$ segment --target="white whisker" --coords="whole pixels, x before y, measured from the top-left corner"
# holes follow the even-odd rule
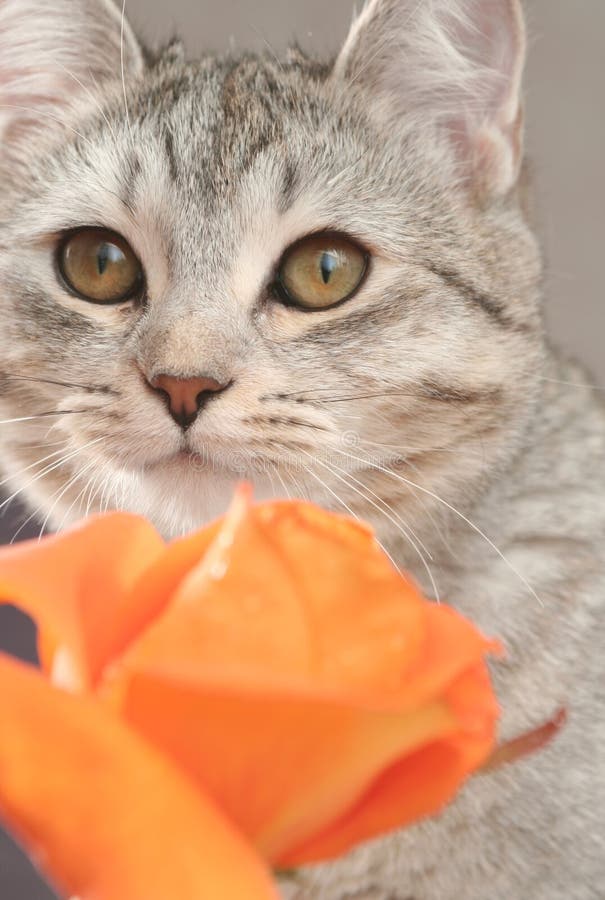
[[[336,500],[349,514],[353,518],[357,521],[361,521],[360,517],[356,514],[346,502],[334,491],[309,467],[305,467],[306,471],[310,475],[326,490],[333,496]],[[400,568],[389,552],[380,541],[376,538],[377,542],[396,570],[400,572]]]
[[[112,485],[112,475],[110,474],[104,478],[102,491],[100,496],[99,505],[100,514],[104,514],[108,511],[109,507]]]
[[[431,583],[436,601],[441,603],[440,592],[429,564],[424,554],[432,561],[433,557],[429,550],[408,525],[386,502],[360,481],[345,470],[338,467],[333,463],[329,464],[314,457],[315,462],[325,468],[379,512],[387,518],[401,534],[410,545],[419,557]],[[354,480],[363,490],[358,489],[346,479]],[[382,504],[382,507],[372,500],[366,491]],[[397,569],[401,570],[399,566],[395,564]],[[337,471],[342,472],[340,476]],[[391,556],[388,557],[393,561]]]
[[[12,536],[10,542],[11,545],[14,544],[19,536],[29,523],[38,518],[42,511],[42,507],[38,506],[34,512],[30,515],[25,520],[18,528]]]
[[[87,465],[77,472],[70,478],[62,489],[59,489],[51,499],[53,503],[49,507],[41,526],[40,532],[37,540],[41,540],[54,510],[67,491],[88,471],[96,464],[96,460],[91,460]]]
[[[298,499],[308,500],[308,495],[297,480],[292,473],[290,469],[288,469],[286,474],[287,474],[294,487]]]
[[[126,122],[130,134],[131,142],[134,147],[134,139],[133,135],[128,102],[125,75],[125,55],[124,38],[125,30],[126,8],[126,0],[123,0],[121,18],[120,49],[120,57],[121,75]]]
[[[286,499],[291,500],[292,499],[289,491],[286,485],[278,468],[274,466],[273,470],[280,482],[285,493]],[[271,481],[271,476],[268,471],[268,473]]]
[[[2,421],[0,421],[0,426],[5,425],[21,423],[31,421],[36,421],[42,419],[46,419],[50,417],[63,415],[66,413],[59,411],[50,412],[32,416],[20,417]]]
[[[463,521],[477,534],[485,541],[505,564],[522,583],[541,606],[545,605],[534,589],[527,580],[513,565],[496,545],[477,525],[452,505],[435,493],[424,487],[390,470],[353,455],[337,450],[336,452],[340,453],[363,464],[368,465],[406,484],[411,488],[421,492],[437,501]]]
[[[99,438],[63,456],[58,462],[46,467],[33,478],[15,492],[8,498],[0,504],[0,511],[6,507],[22,493],[42,478],[59,468],[85,450],[102,440],[102,438]]]
[[[55,531],[61,532],[74,506],[78,505],[78,518],[82,518],[82,506],[89,487],[92,480],[92,476],[87,479],[85,485],[72,503]],[[80,475],[81,477],[84,473],[83,471]]]
[[[605,387],[588,383],[576,382],[568,381],[545,377],[541,377],[541,380],[550,383],[590,390],[601,392],[605,391]]]
[[[57,61],[57,65],[85,91],[90,100],[94,103],[109,129],[117,146],[118,143],[116,134],[99,100],[86,85],[82,82],[80,78],[71,71],[59,61]],[[92,74],[90,71],[89,73],[92,79]]]
[[[94,147],[93,142],[83,134],[67,124],[63,119],[38,109],[18,105],[0,104],[0,109],[11,109],[19,111],[33,113],[37,117],[41,116],[57,123],[68,129],[92,147]]]
[[[34,468],[51,459],[61,455],[66,451],[66,441],[61,442],[63,446],[61,450],[53,452],[29,465],[22,469],[17,473],[7,477],[0,482],[0,489],[15,479],[20,477],[27,472]]]
[[[88,517],[91,509],[96,502],[98,496],[103,487],[105,479],[100,469],[93,477],[92,485],[89,491],[88,500],[85,513],[85,517]],[[97,482],[100,476],[101,482],[97,487]]]
[[[446,536],[443,532],[437,520],[429,508],[428,502],[421,497],[418,497],[417,500],[430,521],[436,533],[443,544],[452,553],[449,542]],[[405,453],[410,452],[410,447],[404,449],[404,456],[398,458],[408,467],[420,474],[420,469]],[[369,446],[387,446],[376,444],[365,440],[362,442],[364,447]],[[451,449],[443,448],[448,452],[457,452],[456,448]],[[434,449],[439,450],[442,448],[435,448]],[[424,452],[430,452],[428,449]]]

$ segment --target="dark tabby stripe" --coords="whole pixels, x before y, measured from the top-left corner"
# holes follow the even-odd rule
[[[453,269],[441,267],[436,264],[432,264],[428,268],[444,282],[473,305],[482,309],[490,319],[500,327],[509,330],[525,331],[528,327],[523,323],[517,321],[510,316],[503,305],[476,288]]]
[[[291,160],[286,160],[283,167],[283,177],[279,211],[283,214],[292,206],[298,195],[300,188],[300,184],[297,170],[294,164]]]
[[[466,405],[464,404],[493,403],[499,400],[501,393],[500,388],[487,388],[479,390],[454,387],[442,383],[437,380],[426,379],[419,384],[421,396],[444,403]]]
[[[164,142],[166,155],[168,162],[170,176],[173,183],[177,183],[179,179],[179,169],[176,158],[174,144],[174,139],[173,134],[170,128],[166,128],[164,135]]]
[[[137,184],[142,172],[142,165],[137,153],[133,152],[124,162],[124,166],[123,185],[120,198],[125,207],[133,214],[136,214],[135,208],[135,204],[137,192]]]

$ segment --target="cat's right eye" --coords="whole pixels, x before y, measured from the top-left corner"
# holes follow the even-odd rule
[[[285,302],[308,311],[326,310],[351,298],[361,286],[368,270],[369,258],[368,253],[352,239],[345,235],[334,233],[318,233],[302,239],[288,249],[281,262],[275,287],[278,296]]]
[[[57,260],[59,272],[68,289],[78,297],[89,302],[108,305],[122,303],[141,295],[144,282],[142,265],[126,240],[116,233],[106,229],[89,227],[77,230],[68,234],[59,247]]]

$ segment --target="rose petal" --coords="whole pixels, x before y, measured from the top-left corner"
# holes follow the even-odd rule
[[[493,747],[495,729],[498,713],[486,666],[478,665],[464,673],[448,690],[448,699],[458,705],[464,723],[459,731],[420,749],[416,753],[406,756],[382,773],[360,801],[349,810],[347,814],[311,839],[286,853],[277,861],[280,867],[289,868],[338,857],[357,844],[394,830],[406,827],[425,817],[438,814],[453,798],[468,777],[488,756]]]
[[[392,765],[399,757],[454,731],[458,722],[446,703],[435,701],[408,713],[383,712],[285,693],[280,696],[257,694],[252,690],[227,691],[221,686],[167,681],[147,675],[133,675],[122,698],[122,715],[153,744],[159,747],[197,783],[203,786],[227,814],[272,862],[282,854],[341,816],[365,794],[380,772]]]
[[[169,606],[131,648],[121,664],[132,672],[151,669],[175,676],[193,671],[212,673],[212,679],[230,684],[244,683],[267,687],[293,685],[369,697],[396,691],[404,685],[406,665],[416,659],[424,640],[424,602],[415,587],[394,570],[367,529],[304,504],[274,504],[242,509],[241,502],[236,512],[227,517],[205,559],[183,579]]]
[[[409,704],[421,704],[436,696],[443,696],[460,676],[484,660],[487,655],[502,656],[503,646],[497,641],[484,637],[475,626],[451,607],[430,602],[424,602],[424,641],[421,651],[405,672],[405,684],[399,696],[392,699],[399,708],[408,708]],[[477,720],[482,721],[485,714],[485,702],[491,695],[490,718],[497,716],[497,705],[490,685],[483,679],[476,678],[468,680],[466,692],[452,691],[449,702],[459,718],[463,716],[467,719],[477,710]]]
[[[142,632],[155,618],[161,615],[170,603],[175,592],[191,570],[201,563],[220,530],[220,522],[210,525],[186,537],[174,541],[165,547],[163,553],[147,564],[142,570],[138,578],[131,586],[128,600],[132,606],[145,612],[140,628]],[[132,638],[141,636],[139,633]]]
[[[224,900],[277,900],[277,893],[262,864],[214,805],[173,768],[168,761],[88,697],[72,696],[52,688],[35,672],[0,656],[0,813],[38,862],[62,890],[86,900],[197,900],[201,897]]]
[[[79,683],[72,686],[83,688],[92,684],[107,661],[137,633],[146,616],[145,595],[134,595],[129,591],[145,569],[164,552],[164,543],[149,523],[137,517],[121,514],[92,518],[76,529],[40,542],[29,542],[2,550],[0,557],[0,598],[16,605],[33,618],[41,630],[40,650],[45,666],[50,667],[57,646],[70,656],[71,671]]]
[[[211,794],[272,862],[301,862],[289,855],[316,833],[328,833],[303,851],[306,861],[322,858],[335,840],[340,852],[387,829],[407,825],[418,817],[440,810],[471,771],[483,762],[493,747],[498,709],[482,658],[487,643],[455,613],[431,607],[433,641],[427,641],[426,664],[441,670],[441,679],[433,681],[431,675],[410,682],[411,692],[418,691],[421,702],[411,708],[405,696],[399,710],[384,706],[378,697],[374,708],[296,691],[258,692],[255,687],[231,685],[196,678],[175,680],[148,672],[131,675],[121,695],[122,714],[152,742],[161,748]],[[448,668],[435,656],[453,621],[454,643]],[[388,790],[375,792],[383,772],[392,770],[393,803]],[[428,754],[417,763],[414,753],[424,745]],[[429,746],[439,739],[443,742],[437,750]]]

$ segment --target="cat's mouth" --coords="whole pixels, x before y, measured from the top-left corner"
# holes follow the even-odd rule
[[[249,453],[244,449],[220,450],[197,450],[182,448],[151,463],[145,467],[148,472],[156,474],[166,474],[174,478],[187,480],[187,475],[193,476],[197,475],[219,478],[227,478],[234,483],[241,480],[265,478],[273,469],[270,464],[264,457]]]
[[[243,474],[249,467],[245,465],[243,455],[235,452],[211,453],[205,450],[196,450],[183,448],[152,463],[147,468],[154,471],[163,470],[176,471],[183,474],[187,471],[194,473],[215,474]]]
[[[216,462],[210,458],[208,454],[188,449],[181,449],[163,458],[152,464],[151,468],[158,468],[172,466],[186,466],[195,470],[202,470],[206,471],[216,465]]]

